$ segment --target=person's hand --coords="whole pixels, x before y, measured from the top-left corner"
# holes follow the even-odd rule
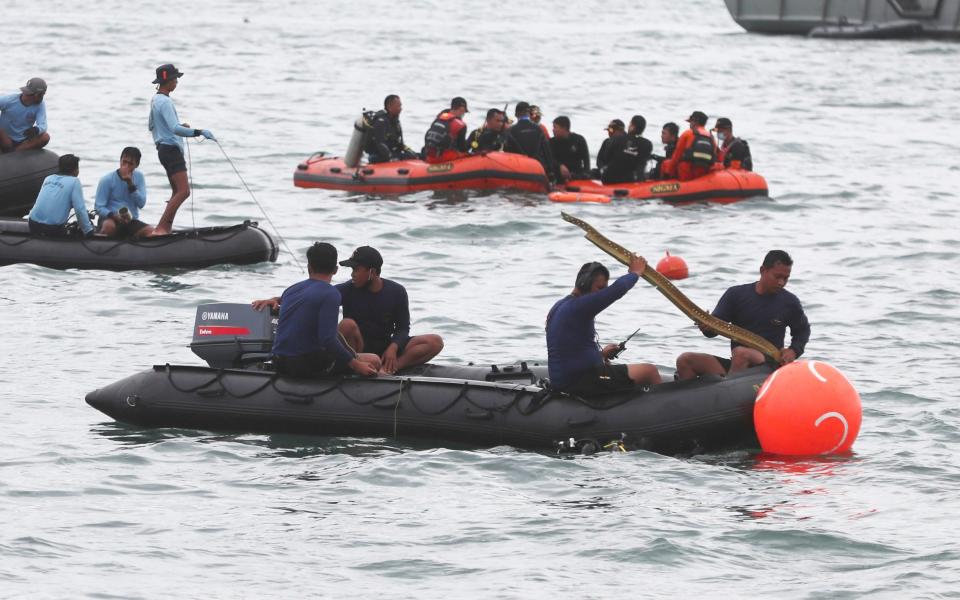
[[[269,307],[273,311],[278,310],[280,305],[278,298],[274,297],[269,299],[260,300],[256,300],[252,302],[252,307],[256,310],[261,310],[265,307]]]
[[[630,273],[634,273],[641,276],[647,267],[647,263],[644,257],[638,255],[634,255],[630,263],[628,269]]]
[[[119,222],[124,224],[128,223],[132,220],[132,216],[129,210],[122,210],[116,214],[116,218]]]
[[[396,373],[398,362],[397,354],[398,348],[396,343],[391,343],[384,352],[381,358],[382,362],[382,370],[386,373],[391,375]]]
[[[372,377],[377,375],[377,371],[373,366],[368,363],[355,358],[348,363],[351,370],[356,374],[363,377]]]
[[[122,163],[118,170],[118,174],[121,179],[128,184],[132,183],[132,174],[134,170],[134,166],[127,163]]]
[[[619,349],[619,344],[606,344],[601,351],[602,356],[606,360],[610,360],[611,356]]]
[[[201,131],[201,135],[206,139],[216,141],[216,139],[210,130],[205,129]]]
[[[711,328],[705,326],[698,323],[696,324],[700,330],[705,336],[712,337],[717,335],[717,332]]]
[[[796,360],[797,358],[796,352],[791,348],[785,348],[781,350],[781,360],[782,364],[787,364],[792,362]]]
[[[570,171],[566,165],[560,164],[560,175],[563,182],[570,181],[571,177]]]

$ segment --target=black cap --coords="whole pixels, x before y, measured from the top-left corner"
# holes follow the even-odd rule
[[[363,246],[356,248],[349,259],[344,260],[339,263],[342,266],[350,267],[363,266],[369,268],[375,268],[379,270],[382,267],[383,261],[381,254],[374,248],[369,246]]]
[[[152,84],[161,84],[173,79],[183,76],[183,73],[178,71],[178,69],[172,64],[165,64],[156,68],[156,77]]]
[[[732,128],[732,123],[730,119],[725,117],[717,118],[714,129],[720,129],[722,128],[727,129]]]
[[[78,168],[80,158],[72,154],[64,154],[58,158],[58,172],[62,174],[67,174],[71,173]]]
[[[451,101],[451,109],[455,109],[460,107],[464,108],[466,112],[469,112],[467,105],[467,101],[462,97],[454,97]]]
[[[520,116],[529,115],[530,107],[529,102],[521,101],[516,104],[515,109],[515,116],[520,117]]]
[[[687,120],[687,122],[692,122],[696,123],[700,125],[706,125],[708,118],[706,114],[700,111],[694,111]]]
[[[618,119],[611,120],[606,128],[603,129],[608,130],[613,129],[616,130],[624,130],[625,126],[622,120]]]

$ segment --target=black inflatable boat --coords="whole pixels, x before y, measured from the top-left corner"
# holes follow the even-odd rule
[[[761,367],[727,378],[668,383],[585,399],[553,391],[543,385],[544,367],[523,363],[505,366],[451,366],[427,365],[398,375],[373,378],[343,377],[311,380],[280,377],[262,362],[270,348],[275,320],[240,303],[199,306],[191,348],[210,363],[210,367],[159,365],[87,394],[86,402],[118,421],[145,427],[172,427],[224,431],[385,437],[441,445],[448,443],[487,447],[498,445],[561,452],[589,452],[604,448],[645,449],[670,455],[758,447],[752,421],[754,398],[770,371]]]
[[[31,150],[27,151],[0,154],[0,216],[13,217],[21,217],[27,214],[33,206],[45,178],[58,171],[58,155],[48,150]]]
[[[0,220],[0,265],[28,263],[59,269],[69,268],[115,270],[174,268],[201,268],[219,264],[250,264],[277,260],[278,248],[269,234],[250,221],[235,226],[188,229],[175,231],[169,235],[137,239],[87,238],[77,235],[62,238],[30,235],[26,219]]]

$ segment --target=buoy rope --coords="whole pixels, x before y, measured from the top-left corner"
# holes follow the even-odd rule
[[[284,238],[251,189],[247,184],[242,175],[234,163],[218,140],[214,139],[215,142],[220,149],[228,163],[229,163],[237,175],[239,179],[274,231],[287,251],[291,256],[299,269],[306,272],[296,255],[291,250]]]
[[[665,277],[652,268],[648,264],[641,277],[651,284],[684,313],[700,325],[713,330],[722,336],[759,351],[779,364],[782,362],[780,350],[761,336],[718,318],[703,310],[688,298]],[[608,239],[586,222],[561,211],[562,218],[586,231],[586,238],[608,254],[623,264],[628,265],[635,255],[624,247]]]

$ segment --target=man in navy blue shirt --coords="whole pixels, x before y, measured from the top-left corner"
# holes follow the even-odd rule
[[[598,345],[594,317],[624,295],[635,285],[647,264],[643,257],[635,256],[629,266],[629,271],[608,287],[609,272],[602,264],[595,262],[584,264],[578,273],[574,290],[567,296],[556,302],[547,315],[546,324],[546,338],[548,350],[548,367],[551,386],[555,389],[578,395],[587,395],[630,388],[635,385],[660,383],[661,379],[655,365],[643,363],[624,365],[614,365],[609,362],[618,349],[618,344],[609,344],[601,349]]]
[[[728,289],[721,298],[712,314],[717,317],[759,335],[781,350],[783,364],[794,361],[803,353],[810,336],[810,325],[797,297],[784,289],[790,276],[793,262],[788,254],[781,250],[771,250],[765,257],[760,270],[760,279],[753,283],[735,286]],[[731,356],[730,360],[707,354],[690,352],[681,354],[676,361],[678,379],[689,379],[706,374],[722,375],[762,364],[766,361],[765,356],[757,350],[745,347],[731,341]],[[783,347],[787,326],[791,332],[791,344],[787,347]],[[716,337],[715,331],[700,327],[706,337]]]
[[[361,246],[356,249],[350,258],[338,264],[352,268],[350,281],[335,285],[342,296],[343,318],[339,330],[351,347],[358,352],[372,353],[380,357],[383,371],[391,375],[405,368],[426,363],[438,354],[443,348],[443,339],[437,334],[426,334],[409,337],[410,323],[408,296],[403,286],[393,281],[381,277],[383,258],[376,249],[369,246]]]
[[[255,301],[253,307],[260,311],[263,307],[279,308],[279,318],[272,351],[277,371],[282,375],[310,378],[352,373],[363,376],[376,376],[380,366],[379,358],[369,354],[357,354],[349,348],[338,334],[337,326],[341,294],[329,283],[337,270],[337,251],[331,244],[317,242],[307,252],[309,278],[287,288],[279,298]]]

